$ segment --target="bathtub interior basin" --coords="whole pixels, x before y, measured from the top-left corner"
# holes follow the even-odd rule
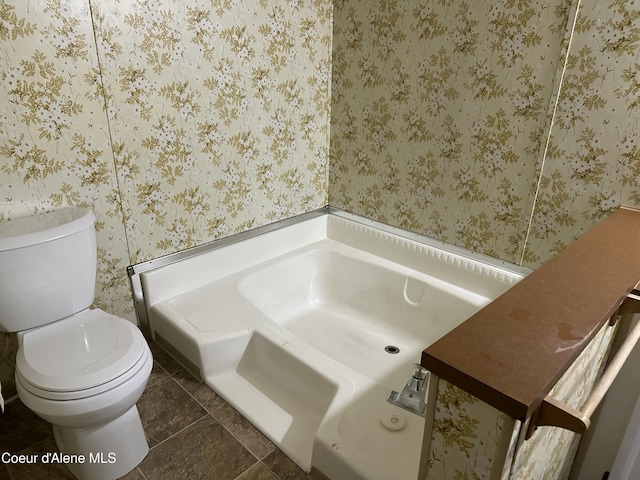
[[[193,255],[141,273],[144,307],[152,337],[195,375],[223,397],[307,472],[314,468],[333,479],[360,479],[416,478],[425,419],[385,401],[391,390],[401,389],[411,373],[412,363],[420,361],[420,352],[524,277],[528,270],[344,213],[316,216]],[[390,416],[401,420],[402,429],[388,429]]]
[[[434,277],[377,259],[376,264],[362,257],[359,251],[328,241],[294,255],[279,259],[241,279],[238,285],[241,295],[271,320],[306,343],[311,347],[372,380],[382,378],[399,363],[414,361],[425,346],[425,340],[430,343],[449,331],[452,325],[451,319],[466,318],[487,302],[489,298],[443,282]],[[390,362],[390,350],[397,358]]]

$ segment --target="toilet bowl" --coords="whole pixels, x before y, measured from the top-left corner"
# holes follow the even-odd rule
[[[134,323],[99,310],[89,308],[94,298],[96,251],[93,213],[86,209],[69,208],[52,212],[0,223],[0,317],[0,331],[17,332],[18,340],[15,378],[18,395],[22,402],[36,414],[52,424],[55,440],[68,468],[79,479],[113,480],[126,474],[143,460],[149,449],[136,405],[144,390],[152,368],[153,358],[144,336]]]
[[[97,309],[79,313],[68,319],[20,334],[16,368],[16,386],[22,402],[35,413],[52,424],[56,442],[61,452],[85,460],[66,464],[77,478],[114,479],[126,474],[147,455],[148,447],[135,405],[144,391],[153,363],[150,350],[140,331],[129,322]]]

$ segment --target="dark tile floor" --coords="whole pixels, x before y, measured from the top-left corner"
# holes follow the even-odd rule
[[[308,476],[212,390],[196,381],[160,349],[152,345],[155,363],[145,392],[137,404],[151,451],[139,466],[123,478],[129,480],[211,479],[216,480],[308,480]],[[7,405],[4,414],[0,414],[0,451],[22,454],[57,452],[50,425],[32,413],[17,399]],[[0,461],[0,480],[10,479],[17,480],[37,478],[43,480],[74,479],[65,465],[36,464],[32,465],[4,464]]]

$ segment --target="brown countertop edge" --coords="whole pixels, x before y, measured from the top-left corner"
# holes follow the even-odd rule
[[[545,396],[608,320],[640,280],[640,210],[628,207],[621,207],[531,274],[452,331],[423,351],[421,364],[435,374],[514,418],[526,420],[538,409]]]

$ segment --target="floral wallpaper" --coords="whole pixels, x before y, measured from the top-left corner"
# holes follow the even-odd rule
[[[16,204],[28,205],[31,212],[70,204],[94,208],[97,218],[100,272],[97,305],[133,319],[125,266],[326,205],[328,155],[331,4],[325,1],[299,2],[176,1],[172,0],[103,1],[35,0],[27,2],[1,0],[0,5],[0,39],[2,43],[0,159],[2,201],[9,202],[0,214],[9,219]]]
[[[326,190],[328,157],[331,5],[328,1],[300,2],[170,1],[150,0],[131,2],[96,2],[92,7],[101,72],[95,72],[105,97],[128,245],[132,264],[320,207],[327,203]]]
[[[636,79],[640,7],[633,2],[582,0],[576,20],[577,0],[472,2],[463,0],[398,2],[394,1],[361,2],[342,0],[334,2],[331,153],[329,201],[332,205],[535,269],[621,204],[640,206],[640,161],[637,142],[638,83]]]
[[[172,0],[0,0],[0,220],[72,204],[92,208],[97,216],[98,272],[96,306],[135,321],[126,270],[127,266],[326,205],[329,140],[332,7],[330,0],[296,1]],[[0,366],[0,380],[12,383],[13,368],[4,362]],[[8,356],[15,356],[15,338]]]
[[[511,464],[512,446],[517,438],[519,422],[444,380],[438,379],[437,391],[435,402],[428,403],[428,408],[434,408],[430,444],[428,464],[425,480],[457,479],[501,479],[506,471],[507,479]]]
[[[549,143],[544,156],[544,162],[525,255],[525,263],[535,265],[552,256],[613,211],[620,205],[640,206],[640,135],[638,125],[640,117],[640,83],[637,75],[640,68],[637,58],[640,47],[640,4],[624,0],[602,1],[582,0],[568,56],[565,76],[559,96]]]
[[[549,105],[571,9],[570,0],[473,2],[454,0],[435,2],[414,1],[410,2],[381,1],[373,2],[335,1],[334,14],[331,154],[329,194],[332,205],[513,262],[520,263],[533,201],[532,195],[539,172],[538,155],[543,143]]]
[[[0,6],[0,37],[3,68],[0,72],[0,186],[5,207],[0,214],[7,217],[69,205],[92,206],[97,218],[96,228],[102,240],[98,246],[99,266],[99,306],[121,305],[126,283],[126,268],[128,257],[117,188],[117,177],[111,158],[108,122],[103,112],[104,101],[101,96],[92,94],[84,76],[98,69],[98,60],[92,44],[93,35],[88,5],[73,1],[64,12],[59,1],[40,4],[17,2],[15,6],[2,2]],[[17,206],[22,206],[22,213],[16,212]]]

